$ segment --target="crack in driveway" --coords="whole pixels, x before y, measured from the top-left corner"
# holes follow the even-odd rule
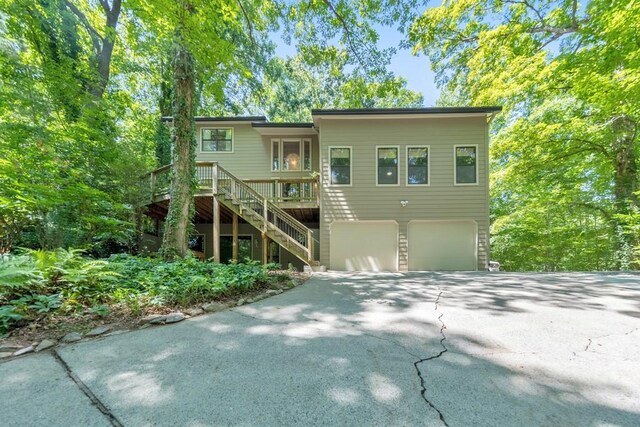
[[[419,367],[420,364],[440,357],[449,350],[443,343],[447,339],[444,333],[446,326],[442,319],[444,314],[441,312],[437,319],[441,324],[440,332],[441,338],[439,342],[443,349],[438,354],[420,359],[413,363],[415,369],[420,380],[421,389],[420,393],[422,398],[431,408],[437,412],[440,420],[445,426],[449,427],[442,412],[427,398],[426,391],[425,380]],[[389,338],[382,337],[362,331],[359,332],[363,335],[391,343],[400,348],[406,353],[413,357],[419,357],[399,342]],[[278,322],[268,319],[253,316],[234,309],[230,311],[243,317],[276,325],[285,326],[296,322]],[[439,311],[440,298],[444,292],[440,290],[434,304],[435,311]],[[322,320],[308,317],[308,321],[320,322]],[[358,326],[357,324],[346,321],[353,326]]]
[[[54,358],[61,366],[69,378],[77,385],[80,390],[90,401],[107,419],[113,427],[123,427],[123,425],[117,418],[102,402],[76,374],[72,371],[70,367],[57,351],[56,349],[53,349],[51,353]]]
[[[436,355],[421,359],[415,362],[414,364],[417,374],[420,379],[421,389],[421,395],[423,399],[431,408],[437,412],[441,421],[445,426],[449,426],[442,413],[426,396],[426,391],[425,380],[419,367],[420,364],[440,357],[449,350],[445,347],[444,342],[447,338],[443,331],[446,327],[445,323],[442,321],[443,313],[439,313],[438,320],[441,324],[440,332],[441,336],[440,343],[443,349]],[[438,311],[438,307],[443,291],[440,291],[435,302],[435,311]]]

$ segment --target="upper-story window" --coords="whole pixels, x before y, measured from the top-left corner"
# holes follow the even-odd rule
[[[407,185],[429,185],[429,146],[407,146]]]
[[[233,152],[233,128],[203,128],[201,132],[201,152]]]
[[[377,185],[398,185],[399,183],[398,179],[399,157],[399,147],[395,146],[391,147],[377,147]]]
[[[477,184],[478,182],[477,153],[478,147],[477,145],[460,146],[454,146],[455,166],[454,171],[455,185],[470,185]]]
[[[330,184],[338,186],[351,186],[351,173],[352,175],[351,166],[352,162],[351,155],[351,147],[329,147]]]
[[[289,139],[272,139],[272,171],[311,171],[311,140]]]

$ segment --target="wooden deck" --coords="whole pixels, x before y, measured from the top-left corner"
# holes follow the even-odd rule
[[[306,210],[319,208],[318,178],[284,178],[248,179],[242,181],[254,190],[279,207],[286,210]],[[167,165],[157,169],[143,176],[143,187],[146,193],[144,197],[145,204],[159,204],[170,199],[171,166]],[[196,198],[210,198],[214,195],[212,191],[214,162],[196,162],[196,173],[199,183],[199,187]]]
[[[311,228],[303,223],[317,223],[319,218],[318,180],[314,178],[304,179],[271,179],[246,181],[237,177],[215,162],[196,162],[196,175],[198,179],[198,188],[195,200],[195,223],[212,223],[213,258],[214,262],[220,262],[220,223],[232,223],[233,251],[233,259],[237,259],[238,251],[238,222],[245,222],[261,232],[263,252],[262,259],[265,264],[268,260],[267,251],[269,241],[274,241],[304,262],[310,265],[319,265],[316,255],[317,241]],[[157,218],[163,218],[167,216],[171,195],[171,165],[150,172],[143,177],[141,204],[146,206],[146,215]]]

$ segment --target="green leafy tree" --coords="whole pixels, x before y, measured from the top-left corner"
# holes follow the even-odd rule
[[[553,1],[543,0],[463,0],[454,2],[445,1],[441,6],[427,10],[412,26],[410,35],[416,51],[426,53],[450,101],[473,104],[502,104],[505,108],[503,115],[495,121],[492,154],[492,248],[512,269],[601,269],[638,267],[638,260],[623,263],[624,253],[639,245],[640,237],[631,225],[630,218],[639,206],[637,160],[639,153],[637,128],[640,114],[640,58],[637,53],[640,40],[640,6],[637,2],[592,0],[580,5],[576,0]],[[526,245],[537,240],[534,250]]]

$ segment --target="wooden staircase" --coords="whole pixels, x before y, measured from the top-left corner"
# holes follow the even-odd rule
[[[317,266],[321,264],[314,258],[314,247],[316,242],[312,231],[289,214],[216,163],[214,163],[212,177],[213,196],[223,205],[283,247],[310,266]]]

